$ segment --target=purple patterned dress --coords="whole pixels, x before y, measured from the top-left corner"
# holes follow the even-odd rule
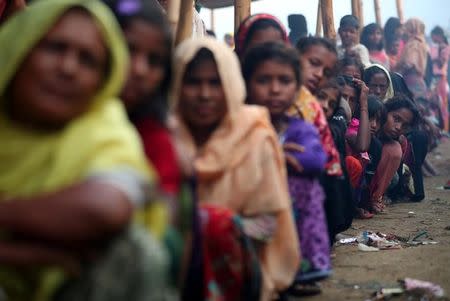
[[[288,181],[290,194],[293,204],[293,208],[300,245],[303,258],[301,268],[296,278],[296,282],[301,282],[316,281],[327,277],[330,273],[331,268],[330,257],[330,246],[327,228],[325,212],[323,207],[325,196],[322,188],[319,182],[318,176],[323,172],[327,158],[321,144],[317,129],[312,125],[306,121],[295,118],[289,118],[289,125],[287,129],[280,137],[281,143],[292,142],[304,146],[304,152],[286,152],[294,156],[304,169],[303,173],[298,173],[288,166]]]

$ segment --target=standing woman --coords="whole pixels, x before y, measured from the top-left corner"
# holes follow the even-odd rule
[[[384,28],[385,49],[389,59],[390,70],[395,70],[396,66],[404,47],[404,43],[403,39],[404,31],[403,25],[401,23],[399,18],[394,17],[390,17],[386,22]]]
[[[371,63],[375,63],[380,64],[389,70],[389,59],[384,49],[383,32],[381,26],[375,23],[371,23],[364,27],[361,34],[361,42],[368,50]]]
[[[244,105],[245,95],[245,84],[240,72],[239,61],[233,52],[222,43],[208,38],[187,40],[178,47],[175,56],[175,70],[172,91],[172,97],[174,112],[174,135],[178,148],[182,168],[185,176],[195,180],[195,190],[200,207],[211,206],[228,208],[252,223],[259,225],[264,229],[266,240],[252,236],[256,245],[262,272],[262,287],[259,300],[270,300],[290,285],[299,267],[300,256],[286,179],[285,164],[275,131],[271,125],[267,110],[259,107]],[[201,239],[214,242],[218,237],[205,236]]]
[[[0,75],[0,140],[4,142],[0,150],[0,226],[2,233],[0,240],[0,286],[9,300],[91,300],[95,294],[97,300],[141,300],[164,297],[167,267],[166,254],[150,234],[135,227],[127,229],[136,208],[144,208],[152,190],[153,175],[145,159],[138,136],[128,121],[121,102],[114,97],[119,93],[126,72],[127,52],[119,28],[109,10],[100,1],[68,0],[48,0],[35,2],[9,19],[0,30],[0,63],[2,71]],[[27,35],[17,35],[23,29]]]
[[[425,81],[425,77],[427,62],[428,47],[425,40],[425,26],[423,22],[416,18],[410,18],[405,24],[405,35],[407,39],[405,46],[398,63],[397,67],[397,71],[403,75],[408,87],[413,93],[415,97],[426,96],[428,91]]]

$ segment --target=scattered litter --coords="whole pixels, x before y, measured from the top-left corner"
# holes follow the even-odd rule
[[[416,279],[409,278],[405,278],[401,283],[402,283],[406,291],[409,292],[419,293],[425,295],[437,297],[443,297],[444,295],[444,291],[441,286],[438,285],[431,282],[418,280]]]
[[[408,213],[408,217],[415,217],[415,215],[416,215],[414,211],[409,211]]]
[[[339,240],[339,244],[352,244],[357,242],[357,237],[350,237],[348,238],[344,238]]]
[[[427,281],[423,281],[415,279],[410,278],[406,278],[398,281],[401,286],[392,287],[388,288],[381,287],[376,289],[376,291],[372,294],[372,298],[365,301],[391,300],[391,297],[400,295],[405,294],[409,296],[407,300],[411,300],[410,297],[412,296],[420,297],[420,300],[429,300],[435,297],[439,298],[443,297],[445,293],[441,286]]]
[[[375,233],[367,231],[364,231],[358,236],[357,241],[361,244],[381,250],[396,249],[401,249],[401,246],[399,242],[393,239],[397,237],[393,235],[387,235],[379,232]],[[359,249],[361,250],[361,246]]]
[[[439,243],[437,242],[432,240],[429,236],[427,231],[422,231],[420,232],[412,238],[407,241],[407,244],[412,246],[425,245],[434,245]]]
[[[360,243],[358,244],[358,248],[360,251],[369,252],[375,252],[380,250],[381,249],[377,248],[365,245],[365,244]]]

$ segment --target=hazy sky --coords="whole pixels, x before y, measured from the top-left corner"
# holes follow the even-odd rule
[[[310,33],[315,33],[317,13],[318,0],[262,0],[252,3],[252,13],[268,12],[276,16],[287,26],[287,15],[294,13],[300,13],[306,16],[308,24],[308,29]],[[403,0],[405,18],[412,17],[419,17],[426,23],[426,32],[429,33],[433,26],[438,25],[448,28],[450,24],[450,0]],[[234,9],[231,7],[229,8],[218,9],[214,11],[215,21],[215,30],[218,37],[222,38],[225,33],[234,31]],[[334,0],[334,18],[337,31],[339,19],[343,16],[351,13],[351,0]],[[390,16],[397,16],[395,0],[380,0],[381,8],[381,13],[383,24]],[[363,0],[364,19],[365,25],[375,21],[373,0]],[[202,8],[201,15],[208,29],[210,27],[210,10]]]

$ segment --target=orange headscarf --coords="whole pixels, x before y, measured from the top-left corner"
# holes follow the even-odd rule
[[[181,164],[185,172],[196,175],[199,202],[224,206],[243,216],[254,216],[269,214],[276,217],[277,228],[271,240],[262,247],[260,257],[263,273],[264,284],[262,294],[262,300],[270,300],[273,293],[289,286],[299,266],[300,257],[288,191],[285,164],[275,131],[272,127],[267,110],[261,107],[244,105],[245,95],[245,87],[237,57],[225,44],[208,38],[186,40],[177,49],[175,55],[175,76],[172,89],[172,97],[174,112],[174,135],[181,159]],[[195,57],[199,50],[205,48],[212,52],[219,73],[227,104],[227,115],[203,147],[198,148],[177,110],[182,82],[186,67]]]
[[[408,35],[408,40],[405,45],[398,64],[401,73],[406,74],[411,70],[415,70],[420,76],[424,77],[426,69],[428,48],[425,39],[425,27],[424,23],[420,20],[416,18],[410,18],[405,24],[405,30]]]

